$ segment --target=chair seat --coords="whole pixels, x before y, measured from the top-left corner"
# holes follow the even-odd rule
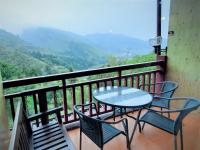
[[[125,133],[112,126],[108,124],[103,123],[102,125],[103,133],[103,143],[105,144],[107,142],[111,139],[117,136],[122,133],[123,134]]]
[[[168,110],[168,101],[166,100],[155,100],[157,101],[153,101],[151,105],[152,106],[164,108],[167,108]]]
[[[58,124],[59,123],[54,121],[46,125],[42,126],[34,129],[33,132],[33,139],[34,149],[38,150],[47,149],[62,149],[69,150],[71,149],[70,145],[71,146],[70,140],[67,136],[63,134],[63,130],[62,126]]]
[[[174,132],[174,120],[173,120],[162,115],[155,112],[149,111],[143,115],[140,119],[140,123],[141,121],[147,123],[148,123],[156,127],[166,131],[172,134],[176,134]]]

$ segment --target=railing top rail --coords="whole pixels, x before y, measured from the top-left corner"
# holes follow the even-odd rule
[[[157,60],[159,61],[154,61],[141,63],[135,64],[124,65],[111,67],[100,68],[87,70],[83,70],[74,72],[70,72],[66,73],[58,74],[43,76],[33,77],[29,78],[25,78],[16,80],[12,80],[4,81],[3,83],[3,87],[4,89],[7,88],[21,86],[35,84],[47,82],[62,80],[67,79],[73,78],[86,76],[100,74],[104,73],[108,73],[120,71],[134,69],[146,67],[155,66],[160,65],[160,66],[164,65],[165,61],[161,60]]]

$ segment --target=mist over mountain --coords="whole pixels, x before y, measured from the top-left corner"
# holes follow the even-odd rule
[[[81,36],[71,32],[68,32],[57,29],[41,27],[37,27],[39,28],[31,28],[24,30],[20,36],[22,39],[36,46],[43,48],[47,48],[48,50],[48,52],[50,52],[58,54],[69,53],[69,55],[75,55],[79,54],[80,55],[83,53],[90,53],[95,55],[98,54],[99,49],[96,48],[89,44],[85,38]]]
[[[104,54],[106,55],[125,56],[142,55],[150,53],[152,51],[152,47],[150,46],[148,41],[146,41],[119,34],[107,33],[100,33],[83,36],[69,32],[51,28],[39,27],[37,28],[31,28],[24,30],[24,31],[20,36],[22,39],[36,46],[44,48],[48,48],[48,51],[54,53],[59,54],[68,53],[73,56],[83,55],[81,54],[86,51],[94,55],[96,54],[100,56],[100,55]]]
[[[125,55],[124,56],[142,55],[147,54],[151,52],[152,51],[152,47],[150,46],[148,41],[144,41],[139,39],[119,34],[105,33],[98,33],[100,34],[96,34],[86,35],[86,37],[89,41],[89,42],[95,46],[100,47],[100,48],[105,50],[110,54],[112,54],[121,56]]]

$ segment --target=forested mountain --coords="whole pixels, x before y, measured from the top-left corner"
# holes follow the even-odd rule
[[[31,28],[24,30],[24,31],[20,36],[22,39],[32,44],[41,48],[45,48],[47,51],[55,56],[59,57],[61,62],[66,66],[72,66],[76,69],[84,69],[89,68],[92,66],[99,65],[105,63],[105,56],[103,55],[102,54],[100,49],[96,47],[91,46],[88,42],[86,42],[87,39],[73,33],[51,28],[37,27],[39,28]]]
[[[24,32],[18,36],[12,34],[3,30],[0,30],[0,67],[2,74],[4,80],[26,77],[59,73],[64,72],[75,70],[79,70],[86,69],[96,66],[104,66],[109,63],[117,60],[113,57],[108,57],[109,55],[116,56],[127,56],[123,58],[132,56],[150,53],[152,48],[148,44],[148,42],[117,34],[96,34],[83,36],[68,32],[56,29],[41,27],[37,28],[31,28],[24,30]],[[120,57],[119,60],[123,60]]]
[[[40,27],[36,28],[31,28],[24,30],[24,31],[20,36],[22,39],[36,46],[49,49],[47,50],[57,55],[59,55],[65,53],[69,53],[73,56],[83,55],[84,56],[85,54],[81,54],[86,51],[90,53],[85,55],[87,55],[90,59],[91,54],[93,57],[96,53],[99,57],[99,54],[113,55],[120,56],[127,56],[142,55],[147,54],[151,52],[153,48],[150,46],[148,41],[146,41],[119,34],[105,33],[100,33],[83,36],[69,32],[64,31],[56,29],[49,28],[44,27]]]
[[[38,47],[21,39],[21,38],[3,30],[0,30],[0,67],[2,74],[4,80],[26,77],[42,75],[53,74],[57,73],[66,72],[70,69],[70,70],[81,69],[86,69],[95,65],[100,64],[105,61],[98,55],[94,52],[90,52],[91,49],[88,48],[87,45],[81,44],[81,43],[74,45],[75,48],[68,49],[68,52],[57,53],[55,49],[55,52],[55,53],[52,52],[54,49],[52,48],[52,51],[47,47],[47,48]],[[81,48],[81,53],[80,51]]]
[[[57,65],[55,62],[53,66],[50,59],[48,62],[39,59],[33,55],[37,51],[42,51],[42,49],[32,46],[28,44],[19,38],[19,37],[7,32],[3,30],[0,30],[0,67],[4,81],[6,79],[10,79],[34,76],[50,74],[58,72],[64,72],[64,70],[68,70],[62,66]],[[44,56],[40,53],[39,52],[40,56]]]
[[[85,39],[78,35],[73,33],[60,30],[51,28],[43,27],[38,27],[34,28],[28,28],[24,30],[23,31],[20,35],[20,38],[34,45],[39,47],[48,48],[48,51],[55,53],[58,53],[71,52],[74,44],[78,44],[85,43]],[[89,44],[88,46],[90,46]]]

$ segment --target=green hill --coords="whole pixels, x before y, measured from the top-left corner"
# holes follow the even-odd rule
[[[24,41],[18,36],[12,34],[3,30],[0,30],[0,67],[2,74],[4,80],[14,79],[18,78],[35,76],[51,74],[66,72],[70,69],[77,70],[83,69],[87,69],[96,65],[100,65],[101,63],[105,62],[103,57],[95,52],[94,48],[88,45],[83,43],[75,36],[76,38],[72,36],[67,37],[67,36],[60,37],[61,33],[54,37],[50,31],[49,33],[54,38],[41,39],[40,35],[37,39],[50,46],[39,46],[36,44]],[[64,38],[66,38],[68,42],[64,42]],[[70,37],[72,41],[70,43],[69,37]],[[40,34],[44,34],[42,31]],[[59,49],[61,51],[56,51]]]
[[[67,71],[67,69],[62,66],[55,63],[52,65],[53,64],[50,59],[48,62],[43,61],[41,56],[41,60],[31,54],[37,50],[42,50],[28,44],[19,38],[19,37],[7,32],[3,30],[0,30],[0,68],[2,73],[3,79],[3,80],[14,79],[18,78],[35,76],[42,75],[50,74]],[[41,53],[39,55],[43,56]],[[45,56],[45,54],[43,58],[47,57]]]
[[[65,66],[71,66],[76,70],[85,69],[98,65],[105,63],[105,57],[102,52],[103,50],[96,47],[92,46],[87,42],[85,38],[79,35],[73,33],[51,28],[41,27],[37,27],[39,28],[31,28],[24,30],[24,31],[20,36],[22,39],[36,46],[48,50],[45,52],[47,52],[54,55],[55,56],[59,57],[61,63]]]

